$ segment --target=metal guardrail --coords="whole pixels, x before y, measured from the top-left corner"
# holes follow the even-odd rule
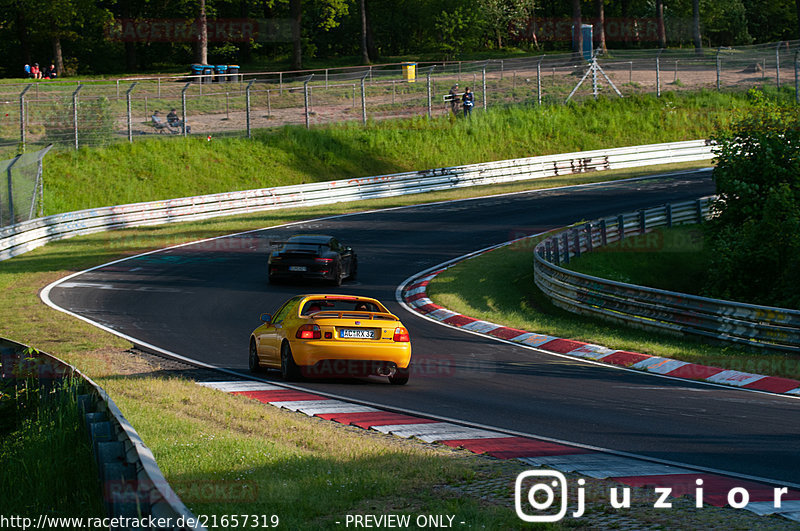
[[[90,394],[78,396],[78,404],[82,408],[103,488],[104,503],[108,517],[117,519],[113,529],[137,529],[204,530],[196,518],[182,502],[162,474],[151,451],[105,391],[97,384],[74,367],[48,354],[33,350],[26,346],[0,337],[0,379],[36,379],[42,388],[51,387],[54,381],[69,377],[83,380],[90,390]],[[139,524],[143,522],[154,522],[155,527]]]
[[[800,352],[800,311],[721,300],[622,283],[575,272],[560,266],[585,253],[605,245],[650,232],[653,228],[700,222],[709,217],[711,197],[692,201],[665,205],[573,226],[540,242],[534,249],[534,278],[536,284],[556,306],[574,313],[598,317],[629,326],[702,336],[750,346],[795,353]]]
[[[353,179],[226,193],[91,209],[39,218],[0,229],[0,260],[5,260],[55,240],[115,229],[204,219],[276,209],[311,206],[445,190],[462,187],[503,183],[561,175],[679,162],[709,160],[714,157],[710,144],[704,140],[696,140],[534,157]]]

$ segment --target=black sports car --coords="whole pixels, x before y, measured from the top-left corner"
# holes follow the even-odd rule
[[[357,274],[357,257],[352,248],[342,245],[336,238],[325,235],[314,235],[306,234],[293,236],[284,242],[271,242],[271,245],[281,245],[280,250],[271,252],[268,263],[268,272],[270,283],[282,280],[311,279],[329,281],[339,286],[344,278],[355,279]]]

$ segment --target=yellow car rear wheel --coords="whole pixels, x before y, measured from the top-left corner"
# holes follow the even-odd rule
[[[408,383],[410,376],[410,367],[405,369],[397,369],[394,375],[388,378],[390,383],[394,385],[404,385]]]
[[[284,341],[281,347],[281,374],[283,379],[289,381],[293,381],[300,378],[300,369],[294,360],[290,345],[289,345],[288,341]]]

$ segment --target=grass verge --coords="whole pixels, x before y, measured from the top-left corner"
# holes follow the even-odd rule
[[[462,262],[439,275],[428,285],[428,294],[435,303],[462,314],[520,329],[602,345],[613,349],[626,350],[683,360],[694,363],[761,374],[800,379],[800,357],[786,354],[772,354],[746,350],[730,345],[706,343],[700,340],[619,327],[598,319],[576,315],[555,307],[534,283],[532,263],[533,241],[526,241],[519,244],[505,247]],[[599,252],[598,264],[592,271],[607,271],[615,266],[619,258]],[[661,285],[676,288],[683,286],[684,280],[676,279],[670,283]],[[636,259],[649,264],[653,258],[641,253]],[[627,278],[625,273],[620,273],[615,280]],[[681,238],[675,237],[675,245],[680,245]],[[686,250],[692,257],[697,253]]]
[[[350,122],[315,128],[288,127],[254,132],[253,138],[215,138],[211,143],[202,138],[152,139],[97,148],[63,151],[48,155],[44,165],[45,213],[52,214],[111,205],[373,175],[584,150],[707,138],[719,123],[727,123],[736,110],[750,106],[746,94],[701,92],[692,94],[663,94],[661,98],[642,96],[613,100],[590,101],[580,105],[530,106],[522,105],[497,108],[485,113],[477,113],[469,120],[457,120],[450,117],[376,121],[365,126]]]
[[[20,381],[15,385],[4,385],[4,380],[0,380],[0,461],[2,468],[0,475],[0,514],[7,517],[13,515],[30,518],[43,514],[58,517],[103,517],[104,511],[101,496],[101,488],[87,432],[76,399],[81,382],[65,379],[49,392],[42,392],[35,380]]]

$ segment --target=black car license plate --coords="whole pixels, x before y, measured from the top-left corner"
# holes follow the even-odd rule
[[[347,339],[375,339],[375,331],[368,329],[341,329],[339,333],[340,338]]]

